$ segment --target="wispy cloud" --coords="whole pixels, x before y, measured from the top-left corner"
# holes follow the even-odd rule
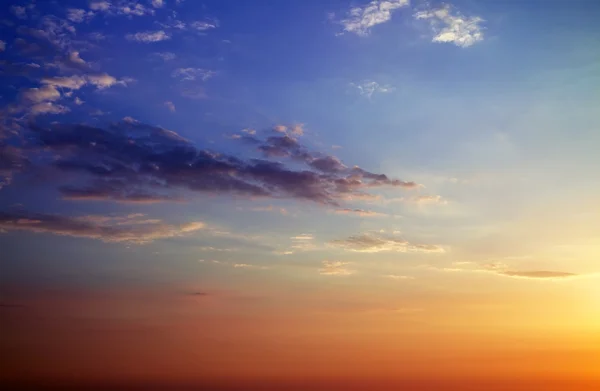
[[[370,99],[374,94],[379,93],[387,93],[392,92],[396,89],[389,85],[382,85],[374,81],[366,80],[359,83],[350,83],[350,87],[355,88],[359,94],[366,97]]]
[[[441,246],[429,244],[413,244],[401,238],[371,234],[362,234],[360,235],[352,236],[345,239],[331,241],[330,245],[349,251],[369,253],[386,252],[409,252],[432,253],[442,253],[446,250]]]
[[[172,77],[177,78],[183,81],[192,81],[198,79],[205,81],[211,78],[216,75],[215,71],[199,68],[178,68],[172,72]]]
[[[159,30],[157,31],[150,31],[140,32],[133,34],[127,34],[126,37],[127,40],[140,42],[145,43],[153,43],[168,40],[172,37],[163,30]]]
[[[334,261],[322,261],[322,268],[319,269],[319,273],[322,275],[335,276],[347,276],[356,273],[356,271],[345,267],[350,264],[348,262]]]
[[[408,200],[414,202],[418,204],[434,204],[445,205],[447,204],[447,200],[443,199],[440,195],[421,195]]]
[[[452,267],[439,268],[430,266],[428,269],[449,272],[476,273],[488,273],[510,278],[540,280],[560,280],[586,277],[595,276],[588,274],[579,274],[568,272],[548,270],[516,270],[501,262],[492,262],[481,264],[470,262],[454,262]]]
[[[299,234],[301,235],[294,236],[289,239],[295,240],[306,241],[315,239],[313,238],[315,237],[311,234]]]
[[[154,55],[161,58],[165,62],[174,60],[177,57],[175,53],[169,52],[156,52],[158,53],[154,53]]]
[[[387,216],[386,214],[378,212],[368,210],[360,209],[343,208],[335,210],[335,214],[354,215],[361,217],[383,217]]]
[[[169,111],[174,112],[176,111],[176,108],[172,101],[166,101],[165,103],[164,101],[165,108],[166,106],[168,110],[169,108]]]
[[[143,244],[159,239],[182,236],[205,228],[205,224],[201,222],[193,222],[177,225],[167,224],[155,219],[144,219],[139,215],[131,215],[119,217],[101,216],[97,215],[74,217],[19,211],[11,211],[7,212],[0,212],[0,230],[11,231],[26,231],[40,233],[47,233],[64,236],[81,237],[101,240],[107,242],[125,242]]]
[[[449,5],[445,5],[440,8],[416,12],[414,17],[419,20],[428,20],[434,34],[431,42],[448,43],[452,43],[460,47],[466,48],[484,39],[483,27],[481,25],[484,21],[481,17],[475,16],[471,17],[467,17],[455,11]]]
[[[283,215],[287,215],[288,213],[287,209],[286,209],[282,207],[275,207],[271,205],[267,206],[253,207],[249,209],[250,211],[259,212],[273,212],[278,213]]]
[[[409,6],[409,0],[374,0],[364,6],[352,8],[348,13],[346,18],[340,21],[344,28],[344,32],[349,32],[354,33],[360,36],[365,36],[369,34],[372,27],[387,22],[391,19],[393,12],[398,9]]]
[[[269,268],[265,266],[260,266],[251,264],[239,263],[234,263],[233,266],[234,268],[253,269],[258,269],[265,270]]]
[[[411,276],[401,275],[392,274],[388,274],[383,277],[388,278],[394,280],[412,280],[415,278]]]

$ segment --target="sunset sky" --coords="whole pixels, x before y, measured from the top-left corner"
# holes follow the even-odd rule
[[[82,0],[58,1],[2,1],[0,16],[0,354],[0,382],[66,384],[191,385],[198,389],[399,390],[481,390],[577,390],[600,390],[600,1],[454,0],[450,3],[415,0]]]

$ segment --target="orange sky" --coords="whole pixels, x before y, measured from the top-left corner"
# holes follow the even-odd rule
[[[539,290],[548,299],[537,308],[531,303],[540,297],[531,296],[520,299],[499,293],[478,298],[438,292],[419,292],[407,300],[392,301],[393,293],[375,286],[363,300],[352,299],[351,286],[328,287],[298,297],[297,292],[311,285],[298,283],[275,295],[272,287],[257,285],[253,295],[247,295],[248,288],[199,292],[189,285],[107,291],[89,289],[28,292],[13,290],[6,296],[16,305],[3,311],[5,329],[0,340],[8,355],[4,355],[3,374],[20,380],[33,378],[72,381],[204,382],[235,378],[237,382],[273,379],[282,382],[298,379],[327,381],[338,378],[366,381],[407,381],[411,379],[503,379],[538,382],[556,378],[581,380],[599,378],[600,334],[582,320],[589,314],[574,307],[566,311],[570,298]]]

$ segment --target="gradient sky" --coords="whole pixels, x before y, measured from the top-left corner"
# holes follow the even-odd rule
[[[583,390],[600,380],[600,82],[600,2],[592,0],[550,1],[455,0],[451,3],[413,0],[241,1],[146,0],[34,1],[4,1],[0,13],[0,295],[2,379],[13,381],[184,383],[229,382],[232,388],[258,381],[273,386],[299,380],[328,382],[328,390],[375,380],[388,384],[421,384],[422,389],[466,389],[477,381],[515,381],[527,390],[573,381]]]

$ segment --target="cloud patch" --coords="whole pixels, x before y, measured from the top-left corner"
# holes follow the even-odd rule
[[[326,158],[323,154],[312,152],[288,135],[268,136],[266,140],[247,134],[253,141],[252,146],[258,146],[257,152],[265,153],[264,146],[278,150],[275,158],[288,157],[288,162],[254,157],[243,159],[227,154],[200,148],[173,131],[130,120],[124,120],[104,128],[86,125],[54,123],[42,126],[32,122],[26,132],[30,145],[23,151],[37,163],[26,168],[30,170],[42,169],[52,171],[62,197],[73,200],[105,200],[146,203],[165,201],[181,201],[184,194],[190,195],[194,193],[225,194],[255,198],[284,198],[309,201],[339,207],[341,202],[353,196],[364,196],[374,189],[382,187],[412,189],[418,185],[355,167],[350,168],[340,164],[322,166],[314,164],[315,160]],[[47,90],[30,92],[31,100],[40,95],[54,99],[56,90],[50,85]],[[274,156],[271,149],[267,156]],[[328,161],[339,162],[332,157]]]
[[[483,264],[479,264],[472,262],[453,262],[454,267],[444,268],[440,268],[430,267],[430,269],[451,272],[482,273],[488,273],[510,278],[538,280],[563,280],[583,277],[592,275],[585,275],[568,272],[547,270],[516,270],[501,262],[494,262]]]
[[[375,94],[382,93],[388,93],[392,92],[396,89],[389,85],[382,85],[374,81],[370,80],[366,80],[359,83],[350,83],[350,87],[356,89],[360,95],[364,96],[369,99]]]
[[[163,30],[158,30],[156,31],[150,31],[140,32],[133,34],[127,34],[126,37],[127,40],[132,41],[144,43],[153,43],[168,40],[172,37]]]
[[[361,217],[383,217],[387,216],[386,214],[368,210],[360,209],[345,208],[340,209],[335,210],[336,215],[337,214],[348,215],[353,215]]]
[[[199,68],[178,68],[172,72],[172,77],[180,79],[182,81],[193,81],[199,79],[205,81],[215,76],[216,72],[210,70]]]
[[[409,252],[420,253],[442,253],[446,250],[441,246],[429,244],[413,244],[402,238],[379,235],[371,234],[362,234],[349,237],[345,239],[331,241],[329,244],[333,246],[347,251],[367,253],[390,252],[398,252],[405,253]]]
[[[347,269],[348,262],[334,261],[326,261],[328,260],[322,262],[322,266],[319,270],[319,274],[329,276],[347,276],[356,273],[356,271],[351,269]]]
[[[160,239],[183,236],[205,228],[205,224],[197,221],[178,225],[167,224],[155,219],[148,220],[139,215],[133,215],[113,217],[92,215],[76,217],[72,217],[22,211],[0,212],[0,230],[9,231],[25,231],[39,233],[48,233],[63,236],[80,237],[101,240],[105,242],[122,242],[140,244],[145,244]]]
[[[388,22],[391,18],[393,12],[401,8],[409,6],[409,0],[375,0],[362,7],[358,6],[351,9],[348,13],[346,18],[340,21],[344,29],[344,32],[354,33],[360,36],[367,36],[373,27],[380,24]]]
[[[467,17],[455,11],[449,5],[445,5],[439,8],[420,11],[414,14],[415,19],[428,21],[433,32],[432,42],[441,43],[451,43],[457,46],[465,48],[469,47],[483,40],[484,36],[482,24],[484,21],[481,17],[475,16],[471,17]]]

